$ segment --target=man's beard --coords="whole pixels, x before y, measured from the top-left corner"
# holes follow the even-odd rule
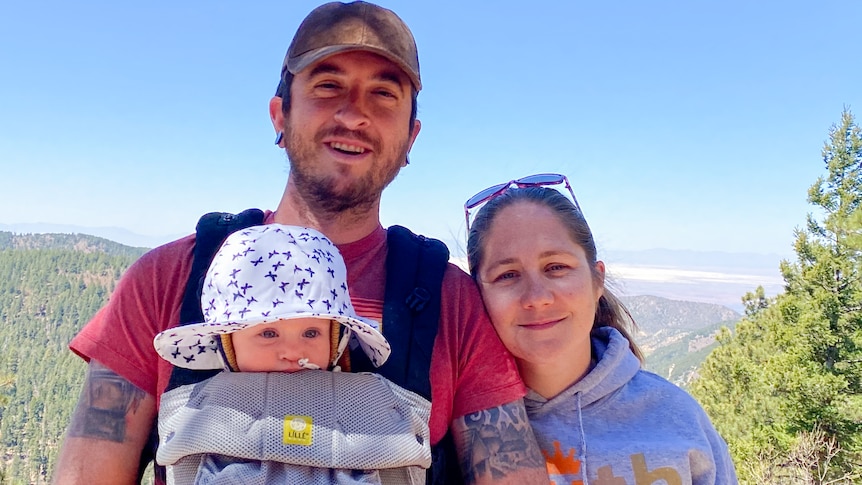
[[[409,140],[392,152],[392,156],[387,159],[388,153],[381,153],[380,142],[372,139],[365,132],[353,131],[338,127],[322,132],[318,132],[310,143],[286,123],[285,130],[286,147],[293,182],[308,207],[320,215],[336,216],[348,213],[361,214],[372,209],[380,198],[383,190],[396,176],[400,170],[402,161],[406,159],[409,144]],[[320,173],[314,170],[316,163],[315,157],[323,138],[330,135],[341,136],[362,141],[370,145],[376,158],[372,166],[361,178],[354,180],[346,187],[338,188],[339,178],[336,174]]]

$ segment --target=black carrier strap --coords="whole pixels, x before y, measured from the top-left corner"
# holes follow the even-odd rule
[[[191,273],[186,286],[180,313],[180,319],[181,325],[203,322],[203,317],[200,300],[202,292],[203,283],[207,271],[216,253],[228,235],[238,230],[253,226],[263,224],[264,214],[260,209],[249,209],[237,214],[215,212],[206,214],[201,217],[196,227],[196,236]],[[174,366],[166,391],[184,385],[199,382],[217,374],[220,370],[192,370]]]
[[[387,229],[386,281],[383,312],[383,332],[391,346],[392,351],[386,363],[375,369],[362,351],[351,352],[351,370],[377,372],[397,384],[431,400],[430,367],[432,351],[439,325],[443,276],[447,267],[449,255],[448,248],[440,241],[415,234],[402,226],[392,226]],[[432,465],[427,474],[427,484],[458,484],[463,482],[451,434],[447,433],[440,443],[432,448]]]
[[[376,372],[397,384],[431,400],[430,371],[431,353],[437,332],[440,312],[441,286],[449,255],[448,250],[442,242],[416,235],[402,226],[392,226],[387,229],[386,281],[383,311],[383,332],[390,344],[392,351],[386,363],[375,369],[362,351],[351,352],[351,370]]]
[[[258,209],[249,209],[238,214],[213,212],[206,214],[200,218],[196,227],[196,235],[192,266],[183,297],[180,314],[181,325],[202,322],[203,318],[200,301],[204,279],[209,266],[218,249],[229,234],[237,230],[263,223],[264,213]],[[147,465],[152,462],[154,466],[154,475],[158,482],[166,483],[165,468],[154,462],[159,441],[157,426],[154,425],[141,456],[138,480],[139,483]],[[199,382],[216,374],[218,370],[199,371],[174,367],[166,391],[187,384]]]

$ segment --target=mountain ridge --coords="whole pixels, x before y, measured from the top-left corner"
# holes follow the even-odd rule
[[[155,236],[139,234],[123,228],[110,226],[100,227],[91,227],[68,224],[44,223],[22,223],[6,224],[0,223],[0,231],[11,232],[17,235],[34,234],[77,234],[90,235],[102,238],[132,247],[153,248],[184,236],[187,234]]]
[[[85,234],[50,233],[42,234],[19,234],[0,230],[0,250],[6,249],[11,250],[36,250],[55,249],[80,251],[86,253],[100,251],[113,256],[117,255],[138,257],[146,252],[148,248],[130,246],[102,237]]]

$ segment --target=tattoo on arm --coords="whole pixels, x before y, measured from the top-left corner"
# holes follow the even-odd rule
[[[68,432],[70,436],[107,440],[122,443],[126,438],[126,416],[137,412],[141,401],[145,396],[145,392],[135,386],[124,378],[94,361],[91,361],[82,393],[72,418]]]
[[[504,405],[463,416],[464,428],[461,433],[462,446],[461,465],[467,483],[474,483],[479,479],[489,478],[499,481],[509,473],[525,468],[536,468],[545,469],[545,462],[531,429],[522,400],[518,400]]]

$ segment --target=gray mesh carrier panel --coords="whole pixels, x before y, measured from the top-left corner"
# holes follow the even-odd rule
[[[425,470],[431,463],[429,427],[430,403],[420,396],[404,389],[375,374],[304,371],[296,373],[221,373],[198,384],[179,387],[164,394],[160,404],[158,463],[168,466],[169,481],[176,484],[195,483],[219,484],[224,483],[293,483],[300,484],[347,483],[425,483]]]

